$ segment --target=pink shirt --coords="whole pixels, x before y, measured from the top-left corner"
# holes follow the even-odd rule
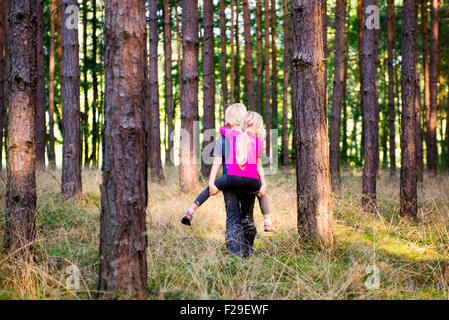
[[[230,175],[246,177],[257,179],[259,178],[257,170],[257,159],[262,156],[263,152],[263,141],[253,135],[249,134],[250,142],[248,146],[248,155],[247,160],[244,164],[240,166],[237,161],[236,156],[236,144],[237,138],[241,133],[240,131],[226,127],[220,127],[220,133],[228,139],[230,146],[230,150],[228,158],[226,162],[227,174]]]

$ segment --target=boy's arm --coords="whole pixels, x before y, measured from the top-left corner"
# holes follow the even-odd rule
[[[261,188],[258,194],[259,197],[261,197],[265,195],[267,187],[267,183],[266,180],[263,166],[262,162],[260,158],[258,158],[257,161],[257,169],[261,182]]]
[[[222,158],[220,157],[215,157],[213,163],[210,174],[209,181],[209,189],[210,195],[216,195],[219,191],[215,185],[215,182],[218,172],[220,169],[222,165]]]

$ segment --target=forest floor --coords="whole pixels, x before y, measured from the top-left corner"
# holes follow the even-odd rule
[[[387,172],[382,172],[378,184],[379,212],[377,216],[365,214],[361,209],[361,169],[345,169],[341,189],[333,195],[336,242],[335,251],[330,253],[298,240],[296,229],[296,189],[294,172],[281,172],[268,178],[270,185],[268,192],[273,218],[279,232],[272,234],[264,233],[262,217],[257,204],[255,211],[256,224],[259,232],[255,242],[256,255],[247,259],[237,259],[227,254],[224,245],[225,215],[223,198],[221,194],[209,200],[195,215],[192,228],[180,224],[180,217],[195,197],[197,190],[187,193],[178,192],[176,171],[167,172],[167,181],[162,185],[149,184],[148,234],[148,286],[150,299],[449,299],[449,179],[446,174],[432,180],[427,178],[419,192],[419,223],[399,218],[399,183],[390,184]],[[2,251],[4,226],[3,213],[0,220],[0,299],[94,299],[96,295],[98,264],[101,171],[97,170],[85,170],[83,181],[84,191],[81,200],[64,200],[59,193],[59,172],[43,172],[38,175],[38,233],[35,251],[36,261],[31,265],[24,265],[13,260]],[[80,277],[80,289],[71,288],[70,283],[78,267]],[[0,193],[3,198],[6,177],[2,174]]]

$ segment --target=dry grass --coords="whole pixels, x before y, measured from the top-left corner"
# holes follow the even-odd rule
[[[257,255],[248,259],[237,259],[227,254],[224,245],[225,213],[222,196],[211,199],[196,213],[192,229],[179,224],[181,215],[195,197],[197,190],[185,194],[178,192],[176,172],[168,172],[167,182],[162,185],[150,184],[148,218],[148,265],[149,299],[427,299],[449,299],[449,275],[449,180],[447,176],[425,181],[425,187],[420,192],[419,222],[411,222],[398,217],[399,206],[398,185],[389,183],[387,173],[382,173],[378,186],[379,215],[373,216],[363,213],[360,206],[361,178],[359,169],[347,169],[344,173],[343,186],[334,196],[336,247],[332,255],[315,247],[299,242],[296,232],[296,208],[295,178],[293,172],[285,172],[269,177],[270,186],[269,194],[273,217],[279,231],[272,235],[263,234],[263,221],[257,206],[255,212],[256,224],[260,232],[256,240]],[[23,265],[0,252],[0,299],[84,299],[95,298],[98,263],[98,248],[101,172],[89,171],[84,174],[84,195],[79,201],[66,201],[59,196],[59,172],[38,174],[38,218],[39,232],[36,247],[36,262]],[[66,287],[66,268],[71,265],[78,266],[81,276],[80,291]],[[364,283],[371,276],[365,270],[374,264],[380,270],[380,285],[378,289],[368,289]],[[4,183],[0,181],[0,192],[4,195]],[[4,221],[0,225],[0,236],[3,236]]]

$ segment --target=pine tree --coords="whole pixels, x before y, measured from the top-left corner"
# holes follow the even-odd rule
[[[35,41],[37,26],[35,0],[25,0],[21,1],[9,0],[7,4],[8,8],[8,34],[7,52],[8,66],[7,70],[8,88],[8,118],[7,151],[7,180],[5,214],[5,249],[16,257],[22,259],[28,259],[34,241],[36,230],[35,221],[36,199],[36,145],[35,132],[36,120],[35,116],[36,100],[37,67],[36,58]]]
[[[329,145],[327,131],[327,116],[325,110],[325,87],[323,35],[323,9],[322,0],[292,1],[293,51],[292,72],[293,108],[295,127],[295,139],[297,187],[298,230],[301,235],[319,241],[326,246],[332,246],[334,242],[333,225],[333,216],[331,208],[331,192],[329,162]]]
[[[100,255],[99,286],[99,298],[105,299],[109,298],[126,297],[143,300],[147,295],[147,272],[146,251],[147,245],[145,220],[147,203],[147,178],[145,144],[144,105],[146,56],[145,58],[146,34],[145,0],[105,0],[104,38],[105,42],[105,92],[104,111],[105,122],[103,134],[103,179],[101,188]]]
[[[416,11],[415,0],[404,0],[403,11],[402,54],[402,99],[401,142],[401,184],[400,188],[401,202],[401,215],[413,218],[417,218],[417,188],[416,155],[416,123],[415,102],[417,85],[416,84]]]
[[[76,15],[77,13],[73,8],[77,6],[77,0],[62,0],[61,4],[62,18],[62,34],[61,45],[62,49],[61,84],[62,106],[63,136],[63,156],[62,179],[61,187],[63,195],[67,197],[72,197],[80,195],[82,190],[81,175],[81,142],[80,119],[80,79],[79,56],[78,28]]]
[[[198,118],[198,61],[199,41],[198,36],[199,32],[198,3],[196,0],[183,0],[182,5],[182,71],[181,80],[182,84],[181,91],[181,128],[182,130],[180,148],[180,166],[179,179],[181,189],[185,191],[190,190],[198,185],[197,158],[196,150],[197,144],[197,134],[196,129]]]

